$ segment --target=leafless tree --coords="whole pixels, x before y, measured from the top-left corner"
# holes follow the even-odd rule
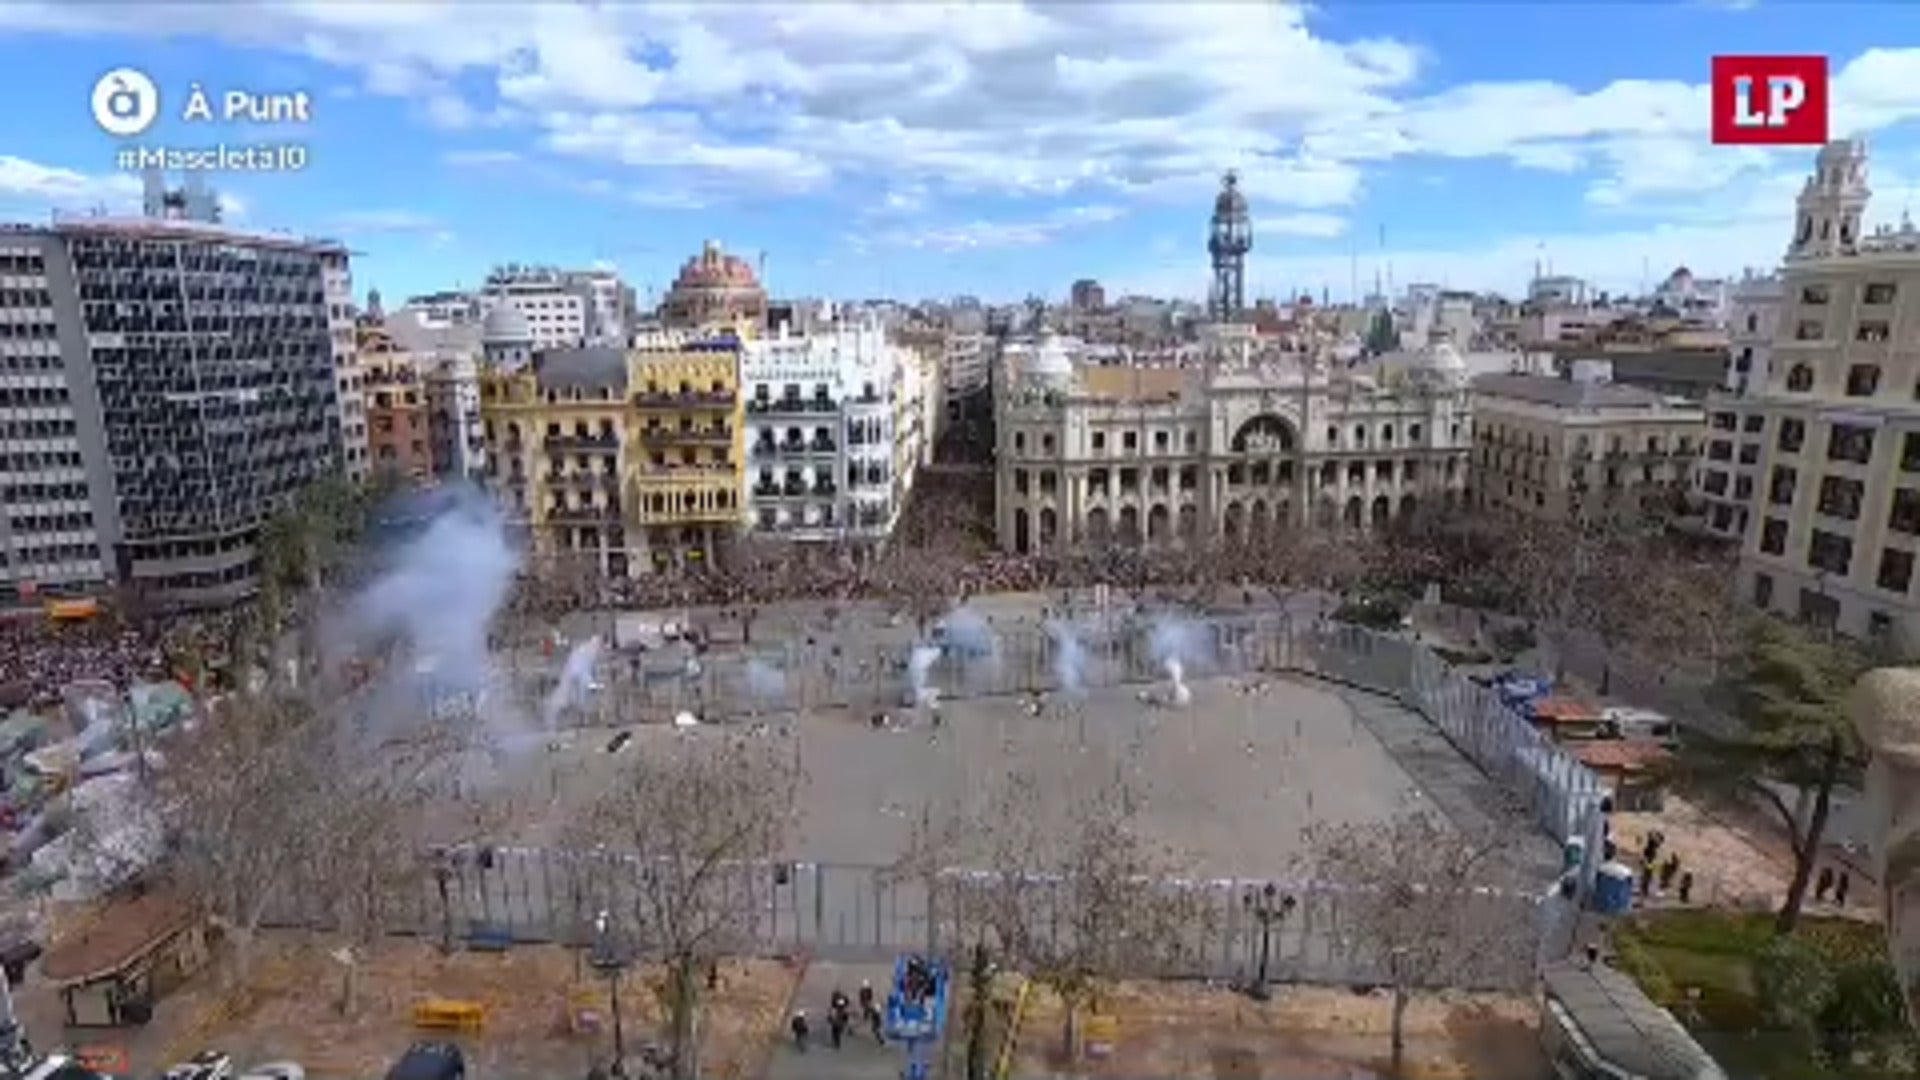
[[[1065,781],[1020,768],[1009,774],[970,805],[927,812],[900,872],[921,876],[932,889],[941,929],[963,944],[987,944],[1010,964],[1059,995],[1066,1007],[1064,1045],[1070,1056],[1078,1056],[1080,1010],[1094,1006],[1111,979],[1169,974],[1199,955],[1212,912],[1205,893],[1184,876],[1185,867],[1173,852],[1146,836],[1139,821],[1144,799],[1125,759],[1110,767],[1090,767]]]
[[[1354,938],[1373,950],[1387,974],[1392,995],[1391,1044],[1393,1072],[1400,1075],[1404,1058],[1404,1012],[1415,995],[1459,984],[1463,978],[1499,978],[1526,971],[1535,958],[1536,943],[1512,917],[1518,900],[1503,902],[1488,886],[1507,881],[1498,857],[1508,841],[1495,833],[1464,834],[1428,807],[1409,805],[1384,822],[1310,825],[1307,836],[1318,879],[1341,888],[1342,919]]]
[[[929,548],[913,549],[897,546],[888,551],[876,569],[876,581],[881,591],[904,606],[923,634],[932,622],[948,610],[958,597],[966,564],[962,557],[950,547],[937,544]]]
[[[661,993],[677,1077],[697,1076],[695,1029],[703,976],[710,965],[750,944],[761,907],[740,898],[740,873],[768,874],[787,837],[801,773],[792,743],[775,737],[697,731],[677,734],[670,743],[625,756],[623,773],[570,824],[575,845],[633,858],[632,889],[617,888],[607,904],[618,931],[646,953],[660,957],[667,971]]]
[[[207,913],[230,947],[227,975],[235,986],[243,985],[250,972],[254,937],[270,906],[293,895],[319,838],[314,819],[333,796],[335,778],[316,768],[314,751],[326,745],[310,703],[300,699],[236,694],[222,700],[195,729],[178,734],[168,745],[166,768],[158,774],[156,798],[171,841],[163,870]]]

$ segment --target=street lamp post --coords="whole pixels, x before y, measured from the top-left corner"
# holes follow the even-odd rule
[[[1260,946],[1255,980],[1247,993],[1256,1001],[1270,1000],[1269,978],[1273,927],[1284,919],[1297,905],[1296,898],[1291,895],[1281,896],[1275,884],[1269,882],[1258,890],[1248,889],[1243,897],[1243,903],[1249,913],[1260,925]]]
[[[611,931],[610,913],[602,908],[594,918],[595,940],[591,962],[593,967],[607,975],[610,989],[610,1009],[614,1040],[614,1060],[611,1071],[613,1077],[625,1077],[624,1056],[625,1048],[623,1022],[619,993],[621,977],[626,959],[619,949]]]

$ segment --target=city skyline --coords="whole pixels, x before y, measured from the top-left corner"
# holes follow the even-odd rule
[[[0,56],[43,89],[35,107],[0,118],[0,218],[41,221],[49,211],[137,205],[138,177],[113,171],[116,142],[90,122],[87,95],[105,69],[127,65],[150,73],[172,107],[190,86],[313,95],[310,124],[197,130],[164,118],[142,145],[304,141],[312,163],[298,175],[211,175],[235,224],[337,236],[354,248],[357,284],[394,296],[477,283],[494,262],[611,263],[654,298],[706,238],[766,265],[777,295],[1059,297],[1075,277],[1098,277],[1109,290],[1204,299],[1206,217],[1221,171],[1244,176],[1256,235],[1247,270],[1248,295],[1366,293],[1388,265],[1395,279],[1518,292],[1537,261],[1616,292],[1654,283],[1682,262],[1706,277],[1777,264],[1809,151],[1708,147],[1707,57],[1722,52],[1822,52],[1833,58],[1836,132],[1874,141],[1874,221],[1899,217],[1920,164],[1920,49],[1874,49],[1920,19],[1897,8],[1850,20],[1832,10],[1721,2],[1637,6],[1630,21],[1606,9],[1361,5],[1298,12],[1278,4],[1017,6],[898,5],[882,20],[851,6],[685,8],[462,5],[228,7],[12,4],[0,12]]]

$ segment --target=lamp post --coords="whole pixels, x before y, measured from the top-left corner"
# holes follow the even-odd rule
[[[1255,981],[1247,992],[1251,998],[1258,1001],[1270,1000],[1269,976],[1273,927],[1291,913],[1297,905],[1296,898],[1291,895],[1280,895],[1276,885],[1270,882],[1258,890],[1248,889],[1243,897],[1243,903],[1248,912],[1260,924],[1260,945]]]
[[[610,1008],[614,1039],[614,1060],[611,1071],[612,1077],[624,1077],[624,1034],[619,992],[621,975],[627,960],[612,935],[610,913],[602,908],[594,917],[595,941],[590,962],[595,969],[607,975],[610,989]]]

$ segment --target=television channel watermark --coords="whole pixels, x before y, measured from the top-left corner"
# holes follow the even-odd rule
[[[308,166],[309,147],[299,142],[277,142],[218,137],[189,144],[146,144],[129,141],[151,132],[165,113],[165,100],[155,80],[138,69],[123,67],[107,72],[95,83],[89,100],[94,121],[104,133],[126,141],[115,150],[115,164],[121,171],[226,172],[266,173],[299,171]],[[312,98],[304,91],[260,93],[249,89],[233,88],[211,92],[198,83],[190,84],[177,120],[183,125],[222,125],[221,135],[240,134],[236,129],[255,124],[296,124],[311,120]]]
[[[1821,146],[1829,140],[1829,62],[1825,56],[1789,55],[1730,55],[1712,57],[1710,86],[1712,142],[1717,145],[1748,146]]]

